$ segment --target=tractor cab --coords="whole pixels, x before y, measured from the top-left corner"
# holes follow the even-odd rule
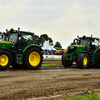
[[[19,27],[18,30],[11,29],[10,32],[10,36],[9,34],[8,41],[9,41],[13,43],[13,47],[17,50],[19,50],[20,48],[21,51],[27,46],[31,44],[33,44],[33,37],[34,33],[30,32],[22,31],[21,32]],[[9,32],[8,31],[8,33],[9,33]]]
[[[100,39],[98,38],[92,37],[92,34],[91,37],[87,37],[84,35],[83,37],[79,37],[74,39],[73,43],[70,45],[84,45],[86,48],[86,50],[92,50],[97,48],[98,46],[99,48],[100,43]]]
[[[18,26],[18,30],[14,30],[12,27],[9,32],[7,28],[6,31],[7,32],[3,32],[2,37],[3,37],[3,41],[9,41],[13,43],[17,43],[22,40],[25,40],[29,42],[30,44],[30,42],[33,43],[33,37],[34,33],[30,32],[22,31],[21,32],[19,27]]]
[[[8,32],[8,29],[6,29],[6,33],[5,31],[2,36],[3,36],[3,41],[4,41],[8,42],[7,41],[11,42],[13,46],[12,46],[14,50],[15,48],[18,52],[19,48],[21,51],[27,46],[31,44],[33,44],[33,37],[34,33],[30,32],[22,31],[21,32],[19,27],[18,26],[18,30],[14,30],[12,27]]]
[[[20,40],[25,39],[27,42],[27,40],[33,42],[33,37],[34,33],[30,32],[22,31],[21,32],[19,27],[18,30],[11,29],[10,32],[9,38],[8,41],[13,41],[11,42],[18,43]]]

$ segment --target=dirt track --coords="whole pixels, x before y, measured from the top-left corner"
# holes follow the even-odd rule
[[[2,99],[9,100],[16,100],[14,99],[21,100],[36,100],[43,99],[45,100],[50,98],[50,99],[59,97],[63,98],[64,97],[68,97],[74,95],[83,94],[89,92],[93,92],[100,91],[100,69],[80,69],[74,68],[68,69],[64,69],[64,67],[60,66],[61,67],[54,66],[56,67],[42,67],[38,70],[19,70],[9,69],[5,71],[0,71],[0,100],[4,100]]]

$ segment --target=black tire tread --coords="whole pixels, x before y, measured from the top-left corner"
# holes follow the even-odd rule
[[[5,66],[1,66],[0,64],[0,70],[7,70],[7,68],[11,65],[12,61],[12,56],[9,51],[5,50],[3,50],[0,52],[0,56],[4,54],[8,56],[9,61],[7,65]]]
[[[42,52],[39,48],[35,47],[33,47],[29,49],[26,53],[24,57],[24,64],[26,68],[31,69],[39,69],[39,66],[40,68],[43,61],[43,57]],[[36,66],[34,67],[29,64],[28,58],[30,53],[32,52],[35,51],[39,53],[40,55],[40,63]]]
[[[89,63],[89,58],[88,54],[84,53],[80,53],[77,58],[77,63],[78,67],[84,69],[88,67]],[[86,65],[83,64],[83,61],[84,57],[87,57],[88,60]]]
[[[61,58],[62,64],[64,67],[71,67],[72,65],[72,61],[70,61],[66,60],[66,53],[63,53],[62,56],[62,60]]]

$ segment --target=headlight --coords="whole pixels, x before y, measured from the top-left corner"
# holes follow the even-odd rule
[[[71,53],[77,50],[75,49],[78,47],[68,47],[67,50],[68,53]]]

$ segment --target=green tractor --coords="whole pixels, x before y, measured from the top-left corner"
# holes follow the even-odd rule
[[[43,59],[42,49],[38,45],[34,44],[33,43],[34,40],[33,39],[34,33],[30,32],[22,31],[21,32],[19,27],[18,30],[14,30],[12,27],[9,31],[7,29],[2,35],[3,41],[0,41],[0,70],[6,70],[10,65],[14,68],[22,68],[37,69],[40,67],[41,67],[41,66]]]
[[[76,65],[77,64],[79,68],[84,68],[82,69],[92,66],[96,65],[94,66],[96,67],[100,67],[100,39],[98,38],[93,37],[92,34],[90,37],[86,37],[85,34],[83,37],[79,37],[78,35],[78,37],[74,39],[73,44],[72,42],[70,46],[68,46],[66,55],[65,52],[62,56],[62,63],[64,67],[71,67],[74,61],[75,63],[76,61]]]

